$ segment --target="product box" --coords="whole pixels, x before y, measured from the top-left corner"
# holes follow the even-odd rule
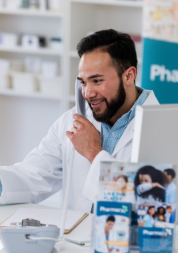
[[[95,222],[95,253],[115,252],[128,253],[129,251],[129,232],[131,213],[131,204],[127,203],[118,202],[114,202],[98,201],[97,204],[97,208]]]
[[[176,211],[177,173],[177,167],[169,164],[152,164],[142,163],[138,164],[134,163],[121,163],[110,161],[101,162],[98,201],[105,201],[106,205],[109,203],[130,204],[131,206],[131,223],[129,227],[130,235],[129,241],[130,247],[130,252],[135,252],[145,253],[154,252],[169,253],[173,252],[173,245]]]

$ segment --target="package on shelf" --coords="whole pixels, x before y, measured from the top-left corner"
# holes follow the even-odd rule
[[[11,79],[12,88],[17,91],[19,92],[26,93],[33,92],[38,90],[38,85],[37,80],[35,74],[25,72],[26,68],[25,61],[16,59],[11,61],[11,69],[10,73]],[[27,65],[28,67],[28,64]]]
[[[23,0],[5,0],[4,3],[5,8],[10,9],[17,9],[21,7],[22,1]]]
[[[59,97],[62,93],[62,78],[61,76],[51,77],[53,78],[47,77],[40,75],[39,77],[38,75],[39,86],[40,92],[46,95],[50,96]]]
[[[18,35],[13,33],[7,33],[1,32],[0,35],[0,43],[2,46],[9,47],[15,47],[17,45],[18,39]]]
[[[10,87],[10,80],[9,75],[10,65],[10,61],[4,59],[0,59],[0,88],[5,89]]]
[[[26,34],[22,34],[21,37],[21,45],[23,48],[30,49],[38,49],[39,47],[39,37],[36,35]]]
[[[26,93],[32,93],[36,91],[38,91],[38,85],[36,76],[33,74],[31,74],[23,72],[19,72],[11,71],[12,84],[12,88],[17,91],[19,92]]]
[[[62,7],[62,0],[48,0],[48,5],[50,10],[53,11],[58,11],[56,12],[61,11]]]
[[[62,42],[61,38],[51,38],[50,40],[49,47],[54,50],[60,50],[61,52],[62,48]]]
[[[45,11],[47,8],[47,1],[45,0],[39,0],[39,6],[41,11]]]
[[[44,77],[49,78],[54,78],[59,75],[59,68],[57,63],[52,61],[43,61],[42,64],[41,69],[41,73]]]
[[[24,64],[25,72],[29,73],[38,74],[42,71],[41,70],[42,62],[40,58],[36,57],[26,57],[24,60]]]
[[[30,7],[29,5],[30,9],[39,9],[39,0],[29,0],[29,3]]]

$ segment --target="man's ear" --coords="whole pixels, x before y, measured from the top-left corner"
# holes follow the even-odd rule
[[[134,84],[134,81],[136,77],[137,71],[135,67],[132,66],[126,70],[123,74],[123,79],[126,86],[131,85],[133,82]]]

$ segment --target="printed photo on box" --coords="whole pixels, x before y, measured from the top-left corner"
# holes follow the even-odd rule
[[[133,203],[135,201],[134,186],[134,181],[135,173],[131,171],[127,171],[127,174],[124,174],[126,164],[110,163],[102,163],[100,172],[99,199],[101,200],[112,201],[129,202]],[[127,163],[127,167],[129,166]]]

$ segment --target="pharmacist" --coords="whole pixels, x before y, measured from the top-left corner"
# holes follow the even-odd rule
[[[97,32],[81,40],[78,45],[77,48],[80,59],[78,74],[78,79],[81,83],[82,89],[82,94],[89,106],[86,112],[86,118],[77,114],[75,107],[63,114],[52,126],[38,147],[31,151],[22,162],[6,167],[0,167],[0,178],[2,189],[0,200],[0,204],[23,203],[31,202],[38,203],[57,192],[63,187],[65,191],[69,157],[73,145],[76,151],[73,166],[71,189],[69,204],[69,209],[78,210],[83,210],[86,212],[90,212],[92,204],[95,200],[96,195],[98,191],[99,169],[100,160],[113,157],[119,161],[130,161],[134,126],[135,109],[137,105],[156,105],[158,102],[153,92],[147,91],[140,89],[135,86],[135,81],[137,70],[137,58],[134,44],[129,35],[117,32],[111,29]]]

